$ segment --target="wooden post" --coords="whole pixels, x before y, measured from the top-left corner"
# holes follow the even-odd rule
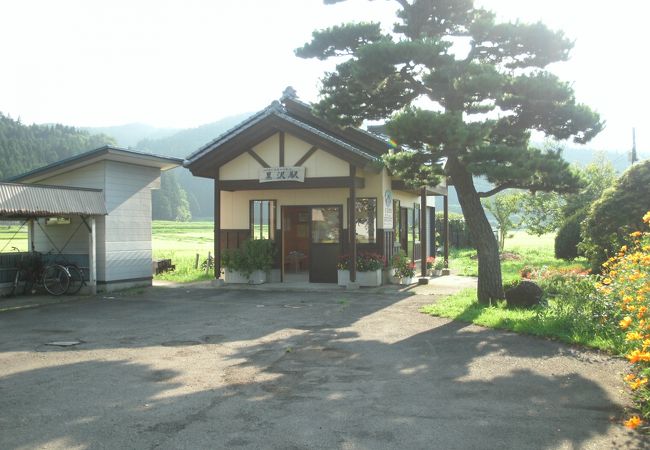
[[[214,252],[214,273],[215,279],[219,279],[221,270],[220,263],[220,230],[221,232],[220,224],[220,199],[219,176],[219,167],[216,170],[216,175],[214,181]]]
[[[210,269],[209,266],[209,262],[211,258],[211,253],[209,250],[208,255],[206,262],[206,274],[209,273]],[[216,259],[214,264],[215,266],[216,268]]]
[[[443,195],[443,221],[444,239],[443,243],[444,247],[443,249],[444,265],[445,268],[448,268],[449,260],[449,232],[448,209],[448,195]]]
[[[195,260],[194,268],[195,270],[198,269],[199,263],[199,257],[200,259],[199,253],[196,253]]]
[[[350,268],[350,281],[354,283],[356,280],[356,266],[357,254],[356,231],[356,166],[350,165],[350,190],[349,195],[350,199],[349,203],[348,224],[350,248],[351,263]]]
[[[428,252],[427,251],[426,219],[427,204],[426,187],[422,187],[420,191],[420,229],[421,251],[421,276],[426,278],[427,274],[427,267],[426,260]]]

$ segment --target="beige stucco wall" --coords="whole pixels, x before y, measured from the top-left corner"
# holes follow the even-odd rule
[[[275,200],[277,205],[277,227],[282,226],[279,219],[282,205],[339,205],[343,207],[343,226],[347,228],[347,204],[349,196],[349,188],[330,188],[326,189],[292,189],[221,192],[221,229],[249,229],[249,201],[254,200]],[[391,190],[391,177],[384,167],[381,171],[357,169],[356,176],[364,179],[364,187],[357,189],[357,198],[369,197],[377,199],[377,228],[383,228],[384,204],[384,195],[387,190]],[[349,176],[350,171],[349,163],[319,148],[304,164],[306,178],[333,177]],[[249,153],[243,153],[220,168],[220,180],[249,180],[258,179],[261,166]],[[312,145],[286,132],[285,137],[285,166],[292,166],[311,149]],[[253,150],[272,167],[279,165],[279,132],[255,146]],[[411,207],[420,201],[419,196],[395,190],[392,195],[404,205]]]
[[[305,169],[305,176],[311,178],[341,176],[349,176],[349,164],[325,151],[318,149],[303,165]],[[219,171],[220,180],[245,180],[258,179],[261,166],[249,153],[243,153],[221,167]],[[269,166],[274,167],[279,165],[279,134],[275,134],[252,148]],[[304,154],[308,152],[312,145],[289,134],[285,134],[285,166],[293,166]]]

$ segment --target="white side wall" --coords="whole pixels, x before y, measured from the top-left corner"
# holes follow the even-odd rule
[[[160,185],[160,169],[106,161],[106,184],[105,193],[107,210],[105,240],[105,272],[101,278],[98,274],[98,280],[103,281],[129,280],[140,278],[151,278],[152,245],[151,224],[152,211],[151,189],[157,189]]]

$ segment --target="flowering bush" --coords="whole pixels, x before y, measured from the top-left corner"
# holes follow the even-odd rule
[[[650,387],[648,383],[650,375],[650,231],[636,231],[630,234],[631,241],[630,245],[623,245],[617,255],[603,263],[603,277],[596,286],[602,296],[617,305],[618,313],[611,318],[625,334],[624,350],[631,365],[630,372],[626,375],[625,380],[633,392],[633,397],[641,414],[630,418],[625,422],[626,426],[633,429],[641,426],[650,419]],[[650,210],[643,217],[644,224],[650,228]]]
[[[435,257],[434,256],[430,256],[426,258],[426,266],[427,270],[431,270],[434,269],[435,259]]]
[[[416,264],[409,259],[403,251],[399,253],[394,255],[392,261],[392,268],[395,269],[395,277],[400,278],[410,278],[416,275],[415,274]]]
[[[357,254],[356,265],[356,271],[363,272],[375,271],[383,268],[386,263],[384,256],[377,253],[365,252],[361,252]],[[339,256],[337,269],[342,270],[350,270],[352,256],[348,254]]]

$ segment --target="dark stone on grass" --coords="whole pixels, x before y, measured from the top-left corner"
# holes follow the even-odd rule
[[[505,291],[506,302],[509,307],[530,308],[539,305],[541,301],[543,291],[535,282],[524,280],[514,287]]]

